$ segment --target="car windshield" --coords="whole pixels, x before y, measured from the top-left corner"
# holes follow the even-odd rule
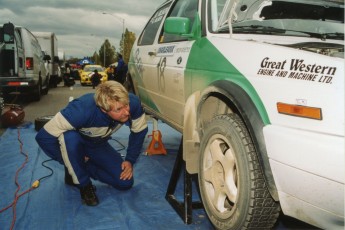
[[[85,66],[83,70],[86,72],[92,72],[96,70],[99,72],[103,72],[103,67],[99,66]]]
[[[329,39],[344,40],[344,4],[343,0],[258,0],[211,0],[211,31],[221,33],[232,33],[269,34],[273,35],[296,36],[313,37],[323,39]]]

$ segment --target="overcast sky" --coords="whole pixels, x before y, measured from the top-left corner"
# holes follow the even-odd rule
[[[94,51],[98,51],[105,39],[109,39],[110,43],[119,50],[119,43],[122,32],[123,20],[126,28],[138,37],[140,32],[156,8],[166,0],[62,0],[0,0],[0,24],[11,22],[17,25],[23,26],[31,31],[52,32],[56,34],[58,41],[59,49],[64,50],[67,58],[71,56],[80,58],[92,55]]]

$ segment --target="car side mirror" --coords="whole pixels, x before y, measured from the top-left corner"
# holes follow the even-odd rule
[[[170,34],[178,35],[190,39],[197,39],[201,37],[201,22],[197,11],[195,14],[193,18],[193,24],[191,19],[186,17],[169,17],[165,20],[164,25],[164,32]]]
[[[165,20],[164,25],[164,32],[170,34],[189,37],[190,35],[188,34],[190,30],[190,20],[189,18],[179,17],[169,17]]]

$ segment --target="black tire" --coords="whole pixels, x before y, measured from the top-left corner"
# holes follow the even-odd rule
[[[132,93],[136,95],[136,92],[135,91],[133,82],[131,76],[127,75],[126,80],[123,85],[124,85],[124,86],[127,90],[127,91]]]
[[[42,89],[42,95],[47,95],[49,91],[49,87]]]
[[[246,128],[237,114],[230,114],[228,115],[220,115],[214,118],[206,128],[201,140],[200,153],[199,186],[204,207],[210,220],[217,229],[272,229],[280,213],[280,204],[274,201],[269,192],[262,173],[254,146]]]
[[[49,87],[54,88],[56,88],[58,84],[59,83],[57,78],[55,76],[51,77],[50,75],[49,83]]]
[[[42,86],[41,79],[34,90],[33,95],[34,101],[40,101],[42,94]]]
[[[50,78],[49,74],[46,78],[45,82],[45,86],[42,90],[42,95],[47,95],[49,91],[50,87]]]
[[[53,115],[48,115],[40,117],[39,117],[35,119],[35,130],[38,131],[49,121],[55,116]]]

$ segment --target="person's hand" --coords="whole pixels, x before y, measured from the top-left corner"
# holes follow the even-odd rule
[[[132,165],[129,161],[124,161],[121,166],[122,168],[122,172],[120,176],[120,179],[124,180],[128,180],[132,178],[133,174],[133,170]]]

